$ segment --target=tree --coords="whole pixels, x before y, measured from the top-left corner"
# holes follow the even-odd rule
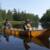
[[[6,15],[6,10],[2,10],[1,8],[0,13],[0,17],[2,17],[3,21],[5,19]]]
[[[25,21],[26,19],[30,19],[35,27],[37,25],[38,25],[39,18],[38,15],[30,14],[32,13],[27,13],[23,11],[19,12],[21,11],[17,11],[14,7],[13,13],[11,10],[8,10],[6,13],[6,10],[4,10],[0,9],[0,22],[2,19],[2,21],[6,19],[14,21],[14,20],[17,21]],[[34,24],[35,24],[36,25],[34,25]]]
[[[44,14],[40,20],[40,22],[41,22],[43,27],[46,28],[50,28],[50,9],[48,9],[45,14]]]
[[[2,9],[0,9],[0,21],[2,21],[3,20],[2,15]]]
[[[14,7],[13,14],[13,19],[15,20],[19,20],[17,19],[18,15],[17,17],[17,12],[15,8]]]
[[[6,18],[10,20],[13,20],[12,14],[13,13],[9,10],[8,9],[7,16]]]

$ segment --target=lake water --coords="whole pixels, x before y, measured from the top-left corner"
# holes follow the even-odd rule
[[[24,43],[23,45],[23,40],[19,38],[17,38],[13,36],[9,36],[9,41],[7,42],[5,38],[2,36],[0,36],[0,50],[25,50]],[[33,42],[29,42],[28,45],[30,46],[29,50],[50,50],[50,49],[47,48],[36,44]]]
[[[33,27],[33,30],[43,30],[43,28],[41,24],[42,23],[38,23],[38,27]]]

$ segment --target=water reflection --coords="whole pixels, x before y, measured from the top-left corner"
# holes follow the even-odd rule
[[[25,48],[23,44],[24,44],[22,39],[14,37],[15,36],[9,36],[9,41],[7,42],[5,38],[6,37],[0,36],[0,50],[25,50]],[[29,50],[50,50],[48,48],[42,47],[38,45],[33,43],[34,42],[29,42],[28,45],[30,46]]]
[[[40,22],[38,25],[38,30],[43,30],[43,28]]]
[[[43,30],[42,24],[39,22],[37,27],[36,28],[34,25],[33,30]]]

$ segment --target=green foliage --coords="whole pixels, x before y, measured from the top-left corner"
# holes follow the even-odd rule
[[[23,21],[10,21],[13,27],[16,27],[20,25],[20,26],[25,22]]]
[[[25,21],[26,19],[30,19],[33,23],[38,23],[39,20],[38,15],[34,15],[34,14],[27,13],[23,11],[20,12],[20,11],[18,11],[14,8],[14,10],[11,11],[11,10],[6,11],[6,10],[2,10],[2,9],[0,9],[0,22],[2,22],[3,20],[8,19],[9,21],[16,21],[16,22],[12,22],[13,25],[16,25],[16,22],[18,23],[21,23],[22,24],[21,21]],[[17,22],[17,21],[20,21],[20,22]]]
[[[20,25],[24,23],[24,21],[10,21],[10,22],[14,28],[15,27],[18,25]],[[0,24],[0,28],[2,28],[4,21],[1,21]]]
[[[24,23],[24,21],[9,21],[13,24],[11,25],[15,25],[19,24]]]
[[[10,10],[8,10],[7,15],[7,19],[8,19],[12,21],[13,20],[12,13]]]
[[[19,21],[23,21],[27,19],[29,19],[35,22],[39,21],[38,15],[36,15],[28,13],[21,11],[23,12],[19,12],[19,10],[17,13],[16,9],[14,9],[13,18],[14,20]]]
[[[3,20],[7,19],[12,20],[13,20],[12,13],[9,9],[7,13],[6,10],[4,10],[0,9],[0,18],[1,20],[0,21]]]
[[[40,22],[41,22],[43,27],[46,28],[50,28],[50,9],[48,9],[45,14],[44,14],[40,20]]]
[[[3,24],[3,22],[0,22],[0,28],[2,28]]]

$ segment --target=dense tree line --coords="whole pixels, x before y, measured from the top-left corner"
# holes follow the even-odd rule
[[[6,12],[6,10],[4,10],[0,9],[0,18],[1,20],[0,21],[3,20],[7,19],[6,18],[10,20],[21,21],[28,19],[30,19],[35,22],[37,22],[39,20],[38,15],[34,15],[34,14],[27,13],[23,11],[22,12],[18,11],[14,8],[14,10],[13,11],[9,10]]]
[[[40,20],[40,21],[42,24],[43,28],[50,28],[50,10],[49,8],[46,12],[45,14],[44,12],[44,14]]]
[[[6,10],[4,10],[0,9],[0,21],[2,21],[6,19],[13,20],[12,13],[9,9],[7,13]]]
[[[10,20],[11,21],[23,21],[27,19],[33,20],[32,21],[34,26],[38,26],[39,18],[39,17],[40,16],[29,13],[27,13],[23,11],[19,12],[21,11],[17,11],[15,8],[11,11],[12,10],[5,11],[7,10],[0,9],[0,21],[2,21],[6,19]],[[50,9],[48,9],[43,15],[41,19],[40,18],[40,22],[42,23],[43,28],[50,28]]]
[[[32,24],[33,26],[38,26],[39,18],[38,15],[35,15],[30,13],[27,13],[23,11],[20,12],[20,11],[17,11],[15,8],[11,11],[11,10],[6,11],[6,10],[0,9],[0,22],[4,20],[7,19],[11,21],[25,21],[26,19],[30,19],[32,21]],[[13,22],[13,23],[15,25],[14,23],[16,23],[16,22]],[[18,23],[18,22],[17,23]],[[22,23],[23,24],[23,23]]]

